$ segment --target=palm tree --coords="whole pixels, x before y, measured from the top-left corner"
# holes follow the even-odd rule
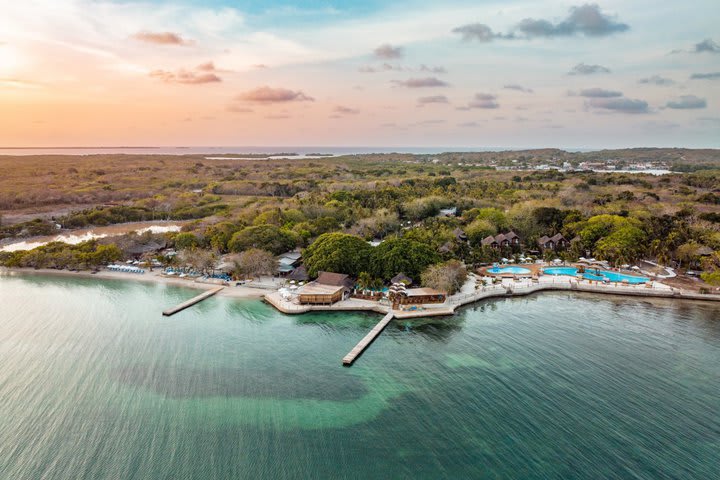
[[[372,287],[373,279],[371,275],[367,272],[361,272],[358,276],[357,283],[360,288],[363,292],[368,289]]]

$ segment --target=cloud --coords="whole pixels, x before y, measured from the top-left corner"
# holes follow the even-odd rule
[[[413,78],[403,81],[394,81],[395,84],[402,87],[411,88],[441,87],[445,87],[449,84],[435,77],[426,77],[424,78]]]
[[[497,38],[506,39],[514,38],[512,34],[507,35],[500,33],[496,33],[487,25],[479,23],[473,23],[471,24],[467,24],[453,29],[452,33],[461,34],[463,41],[471,41],[475,40],[481,43],[487,43]]]
[[[477,122],[473,121],[469,122],[466,122],[458,124],[459,127],[468,128],[477,127],[481,125]]]
[[[449,99],[443,95],[437,95],[435,96],[427,96],[418,98],[417,102],[419,106],[422,106],[430,104],[445,104],[449,103]]]
[[[403,51],[402,47],[395,47],[389,44],[384,44],[379,46],[375,49],[373,53],[377,58],[386,59],[398,59],[403,57]]]
[[[720,125],[720,117],[701,117],[697,118],[698,123],[699,122],[708,124],[716,124]]]
[[[690,50],[677,49],[670,52],[671,54],[688,53],[709,53],[720,54],[720,44],[709,38],[695,44]]]
[[[696,53],[720,53],[720,45],[711,39],[708,38],[694,45],[693,52]]]
[[[284,103],[298,101],[314,101],[314,98],[308,96],[301,91],[296,91],[284,88],[275,88],[263,86],[243,93],[237,96],[237,100],[261,104]]]
[[[649,113],[649,107],[646,101],[636,99],[620,98],[594,98],[589,101],[587,105],[594,108],[613,112],[635,114],[640,114]]]
[[[159,79],[167,83],[174,83],[194,85],[213,83],[217,83],[222,81],[221,77],[211,71],[205,70],[200,70],[200,67],[206,66],[208,64],[204,64],[194,70],[189,70],[181,69],[175,72],[163,70],[155,70],[150,72],[149,76]]]
[[[291,116],[286,114],[274,114],[272,115],[266,115],[264,118],[272,120],[280,120],[287,119],[291,118]]]
[[[608,90],[596,87],[582,90],[576,94],[571,92],[571,95],[577,95],[582,97],[593,98],[607,98],[622,97],[622,92],[618,91]]]
[[[568,75],[587,75],[603,73],[609,73],[612,71],[606,67],[599,65],[591,65],[580,63],[575,65],[569,73],[568,71]]]
[[[467,106],[461,108],[466,110],[473,109],[495,109],[499,108],[499,104],[497,102],[497,96],[492,94],[481,93],[477,93]]]
[[[702,109],[707,107],[707,102],[705,99],[698,97],[694,95],[684,95],[676,99],[667,102],[666,107],[672,109]]]
[[[627,24],[618,22],[613,17],[602,12],[597,4],[586,4],[576,7],[571,7],[568,17],[559,23],[553,23],[549,20],[525,18],[516,28],[528,37],[548,37],[569,36],[579,34],[587,36],[605,36],[626,31],[630,28]]]
[[[533,90],[529,88],[526,88],[520,85],[516,84],[507,84],[503,86],[504,89],[513,90],[519,91],[527,93],[533,93]]]
[[[168,45],[185,46],[193,44],[193,42],[188,40],[183,39],[181,35],[171,32],[159,32],[141,31],[132,36],[137,41],[159,45]]]
[[[423,64],[422,64],[419,69],[420,72],[427,72],[431,73],[442,74],[447,73],[447,71],[444,67],[440,66],[433,67],[429,67]]]
[[[215,72],[216,68],[213,62],[207,62],[202,64],[201,64],[196,67],[196,70],[200,71],[209,72]]]
[[[637,83],[643,84],[647,84],[661,86],[668,86],[676,83],[671,79],[665,78],[658,75],[653,75],[653,76],[640,79]]]
[[[227,111],[234,113],[251,113],[255,111],[251,109],[240,105],[238,105],[232,104],[227,106]]]
[[[336,106],[333,111],[337,114],[340,115],[355,115],[360,113],[361,112],[357,109],[352,108],[344,106]]]
[[[720,80],[720,72],[712,72],[710,73],[695,73],[690,76],[690,79],[695,80]]]

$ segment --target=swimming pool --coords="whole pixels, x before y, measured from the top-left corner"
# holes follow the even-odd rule
[[[601,281],[606,279],[612,282],[618,282],[627,281],[628,283],[635,284],[645,283],[649,281],[649,278],[630,275],[610,271],[591,269],[587,269],[583,274],[583,278],[593,280]],[[544,269],[544,273],[548,275],[562,275],[577,276],[578,269],[574,267],[553,267]]]
[[[505,274],[503,273],[512,274],[530,274],[531,272],[530,270],[525,268],[514,266],[509,266],[507,267],[492,267],[487,270],[488,273],[499,274]]]

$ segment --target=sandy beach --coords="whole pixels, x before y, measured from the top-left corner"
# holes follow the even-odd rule
[[[76,271],[48,269],[14,268],[0,268],[0,278],[4,275],[25,275],[56,276],[82,278],[158,283],[201,290],[216,288],[219,284],[207,283],[201,283],[188,279],[175,278],[160,275],[159,271],[142,274],[137,274],[102,270],[96,273],[88,271]],[[219,292],[219,296],[238,298],[261,298],[270,291],[265,289],[255,288],[242,285],[238,286],[231,285]]]

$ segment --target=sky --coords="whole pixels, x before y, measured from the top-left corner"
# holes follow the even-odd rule
[[[641,146],[720,148],[720,3],[716,0],[609,0],[599,3],[524,0],[364,1],[132,0],[0,0],[0,147],[83,146],[351,146],[615,148]]]

